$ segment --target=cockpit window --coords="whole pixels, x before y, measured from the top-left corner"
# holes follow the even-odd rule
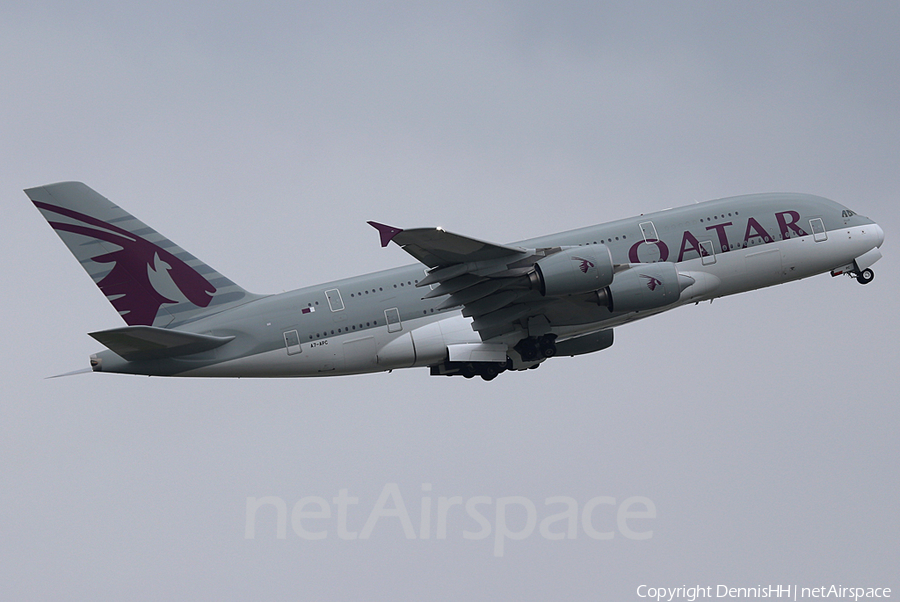
[[[848,218],[853,216],[857,214],[854,211],[850,210],[845,210],[841,213],[843,218]]]

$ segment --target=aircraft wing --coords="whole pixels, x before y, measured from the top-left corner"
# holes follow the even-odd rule
[[[555,305],[570,304],[573,300],[547,299],[534,290],[528,276],[537,261],[561,249],[529,249],[486,242],[452,233],[439,228],[424,228],[405,230],[374,222],[368,222],[380,232],[382,247],[394,242],[429,268],[426,277],[418,282],[419,287],[432,286],[423,298],[447,297],[438,308],[443,309],[463,305],[463,316],[473,317],[473,328],[486,340],[518,328],[516,322],[527,329],[529,320],[536,319],[548,324],[547,313],[553,311]]]
[[[381,235],[382,248],[392,242],[396,243],[418,260],[430,268],[437,268],[457,264],[502,259],[519,256],[526,253],[525,249],[486,242],[451,233],[439,228],[424,228],[405,230],[370,221],[368,223],[378,230]]]

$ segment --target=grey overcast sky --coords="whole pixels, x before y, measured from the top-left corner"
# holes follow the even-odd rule
[[[469,599],[638,600],[637,587],[798,585],[900,588],[898,577],[898,276],[900,129],[900,5],[896,2],[396,2],[58,2],[34,0],[0,7],[0,175],[3,203],[3,394],[0,403],[0,597],[6,600]],[[315,380],[182,380],[93,374],[50,380],[43,377],[83,367],[98,345],[85,333],[121,325],[119,318],[21,191],[60,180],[82,180],[250,290],[276,292],[411,262],[398,247],[381,249],[367,219],[408,227],[435,226],[501,243],[714,198],[752,192],[799,191],[827,196],[879,221],[887,236],[871,285],[825,276],[677,310],[618,330],[615,347],[594,355],[548,361],[538,370],[485,381],[429,377],[426,370]],[[247,498],[282,499],[287,510],[286,535],[279,539],[275,505],[260,508],[247,532]],[[472,503],[491,529],[489,535],[462,504],[449,508],[444,536],[438,537],[439,498]],[[552,522],[546,537],[539,524],[570,506],[547,498],[574,499],[579,520]],[[656,518],[617,517],[617,512],[649,512],[629,498],[651,501]],[[360,533],[373,512],[370,537],[344,540],[340,529]],[[358,498],[340,525],[338,496]],[[593,530],[613,537],[595,540],[579,518],[587,506]],[[325,536],[306,540],[293,529],[292,509],[301,527]],[[398,499],[409,514],[414,540],[404,530]],[[528,503],[535,507],[537,527],[528,533]],[[323,499],[330,518],[302,517],[321,509]]]

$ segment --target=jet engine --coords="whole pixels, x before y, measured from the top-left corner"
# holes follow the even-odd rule
[[[632,265],[629,269],[617,273],[612,283],[597,292],[598,303],[613,312],[628,312],[655,309],[669,305],[678,301],[683,290],[695,282],[693,278],[678,273],[674,263],[667,262]]]
[[[539,290],[543,296],[562,296],[589,293],[610,285],[613,281],[614,268],[609,249],[604,245],[593,245],[589,247],[573,247],[545,257],[534,264],[534,270],[528,274],[530,288]]]

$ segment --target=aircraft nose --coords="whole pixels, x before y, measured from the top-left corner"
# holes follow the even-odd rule
[[[884,233],[882,228],[877,224],[872,224],[871,229],[872,227],[873,234],[876,241],[876,246],[880,248],[882,246],[884,239]]]

